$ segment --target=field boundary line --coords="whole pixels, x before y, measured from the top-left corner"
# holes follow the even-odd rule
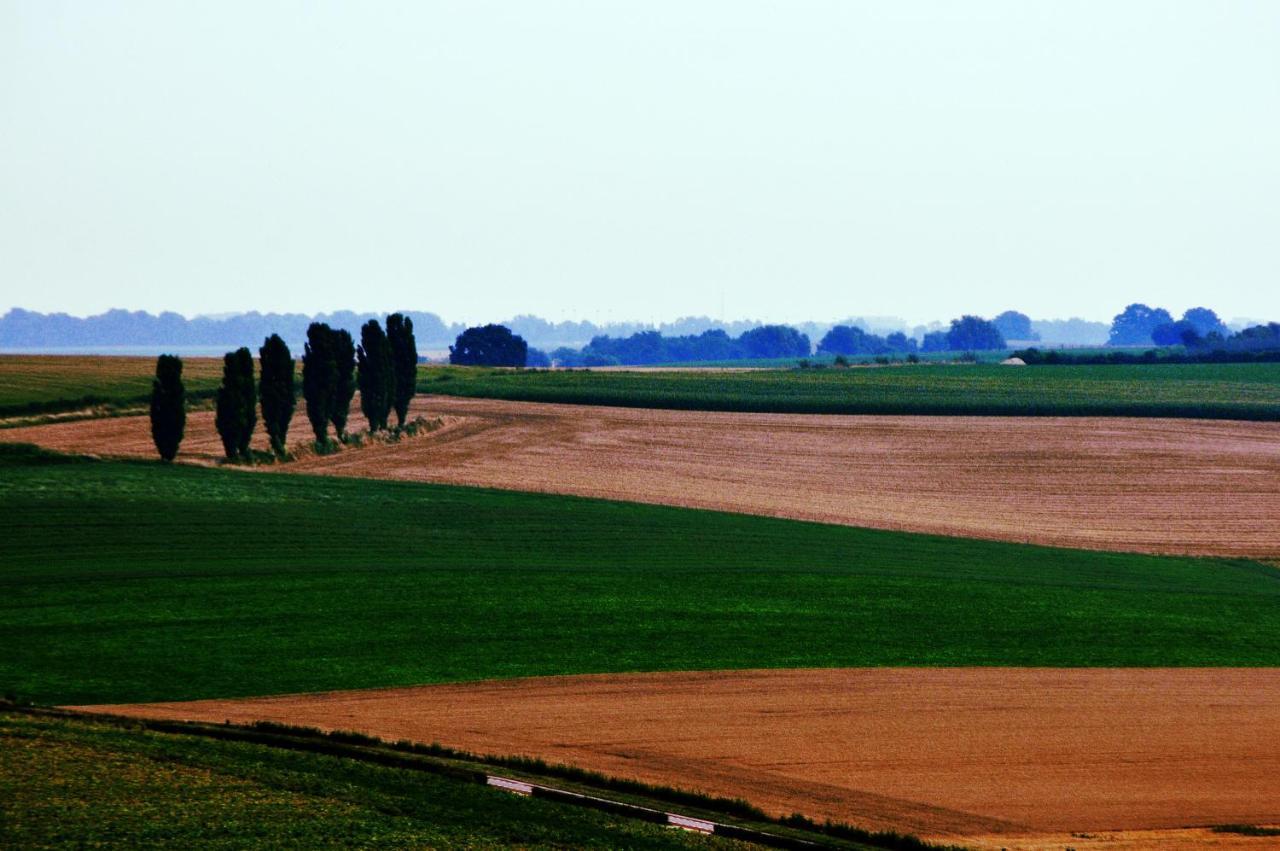
[[[643,806],[496,775],[486,775],[486,784],[522,796],[546,799],[602,811],[643,821],[707,835],[716,835],[782,849],[818,849],[835,847],[820,842],[778,835],[755,829]]]

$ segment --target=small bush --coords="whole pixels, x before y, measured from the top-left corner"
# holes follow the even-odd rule
[[[1211,831],[1215,833],[1260,837],[1271,837],[1280,836],[1280,828],[1264,827],[1245,824],[1225,824],[1212,826]]]

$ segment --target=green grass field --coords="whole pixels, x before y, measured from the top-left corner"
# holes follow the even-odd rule
[[[660,408],[801,413],[1056,416],[1155,416],[1263,420],[1280,420],[1280,364],[1220,364],[1003,367],[990,365],[919,365],[890,367],[729,372],[674,371],[524,371],[447,368],[420,369],[420,392],[533,401]]]
[[[145,403],[149,397],[156,358],[126,357],[0,355],[0,417],[67,411],[102,404],[121,406]],[[222,364],[219,358],[186,358],[184,362],[184,379],[188,392],[194,395],[212,393],[220,383]]]
[[[133,729],[92,722],[0,713],[0,846],[11,848],[74,847],[307,848],[399,847],[672,849],[754,847],[690,834],[590,810],[517,796],[431,774],[260,745]]]
[[[1104,415],[1199,417],[1264,420],[1280,420],[1280,364],[1224,364],[1003,367],[991,365],[924,364],[850,369],[780,369],[745,372],[698,371],[522,371],[436,367],[419,369],[421,392],[504,399],[667,408],[808,413],[891,414]],[[0,417],[74,410],[92,405],[136,406],[146,401],[155,362],[148,358],[0,356]],[[212,394],[220,380],[220,362],[214,359],[186,359],[185,379],[192,397]]]
[[[672,367],[694,367],[745,368],[749,367],[792,368],[798,367],[803,360],[811,364],[833,365],[836,356],[825,353],[804,358],[796,357],[759,359],[734,359],[714,361],[674,362],[653,365]],[[919,361],[925,363],[962,363],[997,364],[1021,349],[1013,348],[973,351],[951,350],[915,353]],[[1110,354],[1118,352],[1136,355],[1142,355],[1153,347],[1134,347],[1082,346],[1061,350],[1077,356],[1082,355]],[[853,364],[875,363],[875,354],[846,355],[847,360]],[[883,355],[894,363],[906,363],[909,355],[900,352]],[[1182,351],[1182,347],[1174,347],[1173,351]]]
[[[1086,552],[876,531],[720,513],[500,491],[117,462],[51,462],[9,451],[0,479],[0,690],[41,702],[69,704],[219,697],[533,675],[620,671],[860,665],[1280,665],[1280,572],[1252,562]]]

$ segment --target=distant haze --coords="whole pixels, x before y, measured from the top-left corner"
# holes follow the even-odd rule
[[[410,304],[465,323],[533,313],[553,319],[656,322],[687,315],[790,322],[855,315],[901,316],[908,324],[1015,308],[1034,316],[1107,320],[1133,300],[1181,311],[1205,303],[1225,317],[1280,318],[1280,2],[1261,0],[1090,2],[755,2],[748,0],[593,2],[216,3],[7,1],[0,4],[0,313],[12,306],[85,315],[116,307],[197,314],[391,309]]]

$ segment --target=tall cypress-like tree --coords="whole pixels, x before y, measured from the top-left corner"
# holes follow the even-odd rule
[[[336,435],[341,441],[346,442],[346,426],[350,410],[350,405],[356,390],[355,370],[356,366],[356,355],[354,342],[350,333],[343,328],[332,331],[331,346],[333,353],[335,373],[334,391],[331,398],[330,419],[334,426]]]
[[[328,425],[333,408],[333,399],[337,381],[337,368],[333,348],[333,331],[327,324],[314,322],[307,328],[307,341],[304,347],[302,374],[306,413],[318,444],[326,444],[328,437]]]
[[[407,415],[410,402],[416,391],[416,377],[418,357],[412,319],[395,312],[386,318],[386,331],[391,349],[394,375],[393,386],[393,404],[398,420],[398,426],[403,428]]]
[[[225,355],[222,384],[217,393],[215,424],[220,436],[228,459],[239,457],[248,458],[250,442],[257,418],[255,401],[253,360],[249,349],[243,347]]]
[[[386,335],[377,320],[371,319],[361,327],[361,344],[357,349],[358,371],[358,383],[361,396],[361,409],[368,421],[371,431],[386,430],[394,389],[394,375],[391,349]]]
[[[183,365],[179,357],[171,355],[161,355],[157,361],[155,377],[153,381],[150,408],[151,431],[154,443],[162,459],[167,462],[175,458],[185,430],[185,389],[181,378]]]
[[[288,428],[296,405],[295,362],[287,345],[278,334],[274,334],[265,340],[259,351],[260,361],[259,398],[265,427],[269,436],[273,451],[281,458],[286,454]]]

